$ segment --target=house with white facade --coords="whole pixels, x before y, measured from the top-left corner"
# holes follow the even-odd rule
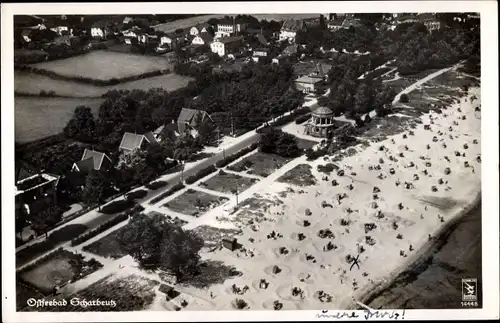
[[[190,35],[193,36],[197,36],[204,33],[208,33],[208,28],[211,26],[207,23],[203,23],[192,27],[191,28],[189,32]]]
[[[238,34],[247,29],[247,24],[239,22],[236,22],[236,20],[232,19],[229,20],[224,20],[220,21],[217,25],[217,30],[215,34],[216,38],[233,36],[234,35]]]
[[[91,35],[93,38],[106,39],[113,31],[113,24],[109,21],[103,20],[94,23],[91,28]]]
[[[227,54],[239,51],[243,43],[243,37],[241,36],[237,36],[233,37],[224,37],[216,39],[212,42],[210,46],[213,53],[217,53],[220,57],[227,55]]]
[[[435,14],[431,13],[421,13],[423,14],[418,14],[417,17],[419,21],[420,22],[424,24],[429,32],[432,32],[441,28],[441,22],[437,19]]]
[[[303,20],[299,20],[289,19],[284,22],[281,28],[279,38],[280,41],[283,41],[287,40],[294,43],[297,32],[302,31],[306,31],[307,29],[306,25]]]
[[[213,40],[213,38],[210,34],[206,33],[204,33],[194,37],[191,43],[193,45],[206,45],[210,46]]]

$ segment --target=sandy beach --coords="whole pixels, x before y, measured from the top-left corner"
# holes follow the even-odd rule
[[[299,158],[301,164],[310,164],[317,181],[315,186],[301,187],[275,182],[257,194],[268,201],[268,207],[249,210],[244,208],[226,219],[243,232],[237,238],[245,249],[232,252],[226,249],[218,249],[203,253],[204,260],[222,261],[228,266],[234,266],[242,275],[205,289],[181,286],[176,287],[189,302],[185,310],[233,310],[237,298],[245,301],[247,309],[254,310],[272,309],[277,303],[283,309],[346,309],[354,306],[353,298],[358,299],[371,290],[391,280],[413,261],[439,230],[473,202],[481,190],[480,143],[480,121],[474,108],[480,104],[480,88],[471,88],[466,96],[440,113],[432,112],[421,117],[422,123],[412,129],[379,142],[371,142],[368,147],[357,146],[358,153],[334,163],[345,173],[340,177],[335,170],[324,180],[325,174],[317,172],[317,166],[329,163],[323,159],[309,162],[303,157]],[[479,99],[471,103],[470,98],[473,94]]]

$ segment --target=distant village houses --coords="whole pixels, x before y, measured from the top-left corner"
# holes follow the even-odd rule
[[[216,38],[226,37],[233,36],[242,32],[246,30],[247,26],[247,24],[235,21],[237,20],[235,19],[224,19],[220,21],[219,21],[217,25]]]
[[[94,38],[103,39],[107,39],[107,38],[113,31],[113,26],[112,22],[106,20],[102,20],[94,23],[91,28],[91,36]]]

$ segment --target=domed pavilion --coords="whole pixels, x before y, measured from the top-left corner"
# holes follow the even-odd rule
[[[333,111],[326,107],[319,107],[311,113],[311,118],[305,125],[307,134],[315,137],[326,138],[330,137],[333,133],[334,125],[334,115]]]

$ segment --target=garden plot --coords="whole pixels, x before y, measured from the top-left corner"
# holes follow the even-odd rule
[[[231,170],[238,172],[245,172],[249,174],[254,174],[259,176],[266,177],[292,160],[294,158],[288,158],[273,154],[268,154],[260,152],[257,152],[234,164],[227,167],[230,171]]]
[[[62,75],[70,77],[81,77],[99,80],[105,80],[118,79],[140,75],[145,73],[168,69],[172,68],[165,58],[161,57],[136,55],[104,51],[93,51],[87,54],[76,56],[70,58],[33,64],[34,67],[42,69]]]
[[[245,177],[231,173],[227,173],[221,170],[217,174],[206,181],[199,184],[199,186],[207,189],[229,194],[235,193],[235,190],[240,193],[244,191],[250,187],[258,181],[258,179]]]
[[[215,196],[207,193],[192,189],[189,189],[184,193],[165,204],[163,206],[173,211],[183,214],[194,216],[199,216],[212,209],[228,201],[228,198]]]
[[[316,184],[316,177],[312,174],[311,169],[312,169],[311,165],[305,164],[300,164],[284,174],[283,176],[279,177],[277,181],[279,182],[291,184],[299,186],[311,186]]]
[[[203,225],[191,230],[203,239],[205,243],[205,247],[209,247],[220,246],[223,239],[227,238],[228,239],[236,238],[237,236],[241,234],[241,230],[233,229],[228,229],[212,227],[207,225]]]
[[[83,247],[82,250],[91,253],[104,257],[108,258],[117,259],[123,257],[127,255],[118,239],[119,236],[126,230],[126,226],[125,226],[112,232],[100,239],[90,244]]]
[[[80,279],[101,268],[102,264],[93,259],[84,262],[83,256],[68,251],[61,248],[54,252],[49,256],[39,262],[29,266],[24,270],[18,274],[21,279],[30,285],[35,287],[40,291],[45,294],[51,293],[55,287],[69,282],[73,282]]]

